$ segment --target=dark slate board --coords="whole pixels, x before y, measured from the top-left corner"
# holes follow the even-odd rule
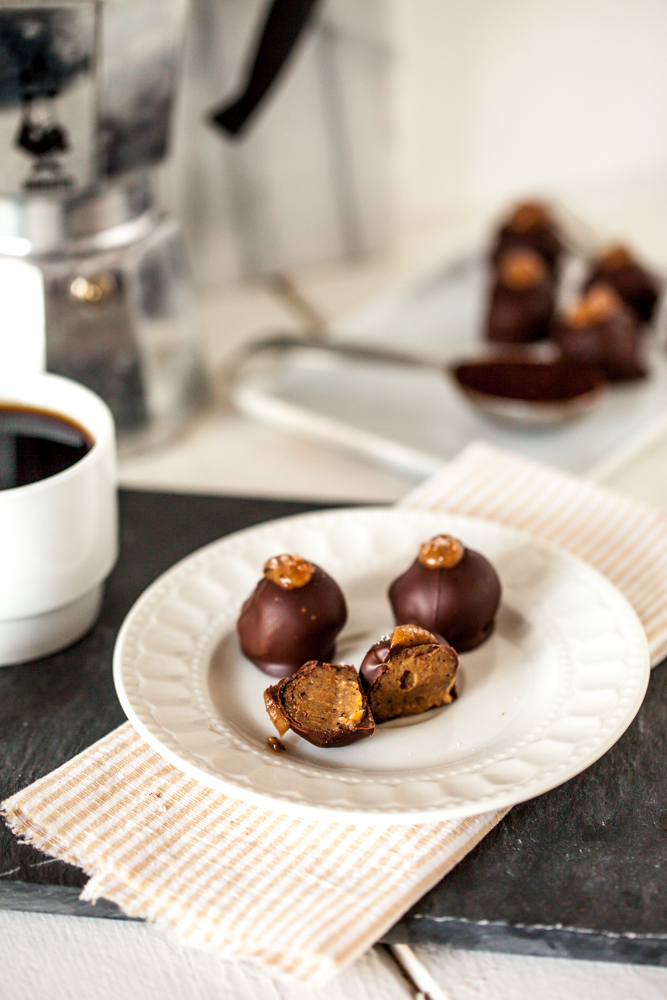
[[[667,665],[666,661],[653,670],[647,695],[635,721],[612,749],[587,770],[553,791],[514,807],[499,825],[438,885],[413,907],[387,936],[391,940],[415,942],[436,941],[462,948],[667,965],[667,770],[664,763],[667,734]]]
[[[667,663],[654,670],[648,694],[635,722],[614,748],[588,770],[554,791],[514,808],[467,858],[403,917],[384,941],[440,942],[458,947],[667,965],[667,778],[664,765],[667,731]],[[313,504],[124,491],[121,495],[121,558],[107,585],[102,616],[92,632],[72,648],[34,665],[0,669],[0,796],[4,798],[57,766],[124,721],[111,679],[111,653],[119,625],[132,603],[153,579],[180,558],[217,537],[267,519],[319,508]],[[122,917],[113,905],[100,900],[94,907],[77,899],[86,876],[76,868],[50,859],[16,841],[5,827],[0,828],[0,907],[106,917]]]
[[[111,668],[113,645],[124,616],[146,587],[173,564],[200,547],[224,535],[269,519],[319,509],[322,505],[284,501],[183,495],[152,492],[121,491],[119,496],[121,540],[119,561],[107,582],[101,616],[91,632],[71,648],[30,665],[0,668],[0,801],[54,769],[125,721],[113,684]],[[101,901],[92,906],[77,899],[87,877],[77,868],[48,858],[33,848],[17,842],[4,823],[0,821],[0,907],[97,916],[122,916],[114,905]]]

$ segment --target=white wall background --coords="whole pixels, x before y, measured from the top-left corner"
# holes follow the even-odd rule
[[[202,114],[235,93],[267,0],[194,0],[183,92],[178,115],[174,159],[166,176],[166,200],[182,219],[202,284],[358,254],[383,247],[391,237],[390,148],[391,103],[388,0],[327,0],[273,93],[241,140],[232,140],[202,124]]]
[[[264,0],[196,0],[176,139],[175,156],[166,176],[166,201],[182,218],[201,284],[208,284],[381,250],[407,230],[473,212],[498,209],[509,199],[535,193],[575,200],[581,213],[602,186],[617,185],[630,201],[648,183],[667,186],[667,4],[662,0],[418,0],[325,0],[316,23],[247,137],[236,143],[220,138],[201,124],[201,114],[235,88]]]
[[[396,193],[401,222],[408,225],[430,215],[452,211],[467,203],[488,203],[531,190],[565,191],[584,184],[601,183],[663,169],[667,178],[667,6],[662,0],[391,0],[392,34],[397,44],[394,90]]]

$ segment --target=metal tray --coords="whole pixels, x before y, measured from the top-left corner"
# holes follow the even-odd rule
[[[462,357],[478,354],[484,347],[480,335],[488,279],[487,266],[481,254],[470,254],[434,271],[412,289],[396,293],[370,304],[363,312],[338,325],[325,343],[296,342],[293,338],[276,338],[253,346],[238,369],[232,392],[233,403],[245,414],[286,430],[357,454],[416,479],[426,478],[471,441],[481,439],[577,473],[601,473],[667,427],[667,359],[662,336],[664,309],[646,335],[645,356],[651,374],[643,381],[612,385],[594,412],[554,427],[531,428],[503,425],[475,409],[445,372],[445,366]],[[560,293],[565,302],[574,298],[582,276],[583,258],[574,256],[568,264]]]

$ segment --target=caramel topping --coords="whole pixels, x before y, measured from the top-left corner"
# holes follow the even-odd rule
[[[576,327],[585,327],[607,319],[621,306],[621,300],[611,286],[601,282],[596,282],[589,290],[586,295],[567,311],[566,318],[569,325]]]
[[[433,569],[450,568],[458,564],[465,554],[465,548],[460,541],[448,535],[439,535],[422,544],[420,548],[418,557],[420,564],[426,568]]]
[[[267,736],[267,747],[275,753],[282,754],[286,752],[286,748],[279,738],[271,736]]]
[[[398,627],[393,630],[390,641],[390,649],[397,646],[406,647],[436,643],[437,641],[433,634],[418,626],[410,624],[406,624]]]
[[[282,709],[276,696],[275,687],[267,689],[264,693],[264,701],[267,712],[273,724],[281,737],[285,735],[289,728],[289,721]]]
[[[542,256],[529,249],[508,250],[501,256],[498,267],[499,278],[503,284],[517,291],[526,290],[535,286],[546,277],[546,266]]]
[[[298,555],[283,554],[269,559],[264,566],[263,573],[264,577],[286,590],[290,590],[303,587],[310,582],[315,572],[315,566]]]
[[[520,204],[516,207],[510,217],[509,223],[512,229],[518,232],[525,232],[535,229],[542,228],[550,224],[550,216],[548,210],[544,204],[535,201],[531,201]]]
[[[622,245],[615,245],[608,248],[600,258],[599,263],[600,268],[604,271],[610,272],[629,265],[634,264],[634,260],[628,249]]]

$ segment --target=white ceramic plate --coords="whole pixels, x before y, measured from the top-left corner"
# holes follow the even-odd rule
[[[394,822],[472,815],[532,798],[569,779],[601,756],[627,728],[642,702],[649,677],[649,654],[642,625],[623,595],[599,573],[570,555],[496,524],[449,514],[391,508],[358,508],[301,515],[268,523],[223,538],[177,564],[150,587],[131,610],[121,630],[114,655],[114,677],[121,703],[133,725],[161,755],[184,771],[232,796],[280,811],[353,821]],[[420,542],[440,532],[451,533],[492,560],[503,582],[503,599],[494,636],[475,651],[462,655],[457,683],[459,698],[453,705],[378,726],[373,737],[344,748],[318,749],[290,732],[283,740],[289,751],[281,756],[267,748],[267,735],[275,734],[263,707],[263,690],[272,682],[240,654],[234,627],[242,602],[254,588],[266,558],[280,552],[297,552],[327,569],[344,588],[350,617],[338,644],[337,661],[358,664],[370,644],[393,627],[386,592],[389,582],[413,561]]]

